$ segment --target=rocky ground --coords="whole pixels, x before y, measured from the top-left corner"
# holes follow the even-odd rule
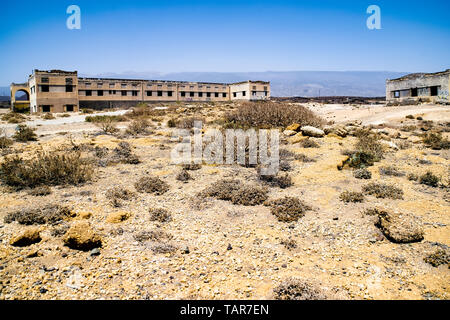
[[[176,180],[183,168],[171,162],[170,153],[178,140],[172,137],[173,128],[167,126],[167,120],[195,115],[210,121],[208,127],[218,126],[216,120],[235,105],[177,106],[150,117],[152,127],[150,133],[133,136],[122,134],[129,123],[119,123],[122,133],[108,135],[99,133],[99,128],[91,123],[74,121],[63,124],[43,121],[37,128],[38,141],[14,144],[8,152],[29,157],[39,150],[81,150],[97,162],[93,180],[78,186],[53,186],[49,195],[37,195],[28,189],[14,191],[3,184],[0,197],[0,299],[267,299],[291,297],[292,291],[278,289],[286,283],[307,280],[310,298],[372,299],[450,299],[449,247],[450,241],[449,149],[433,150],[424,144],[420,134],[437,126],[448,140],[449,108],[442,106],[389,107],[384,114],[381,107],[310,104],[310,108],[335,124],[324,128],[324,134],[308,138],[298,125],[283,129],[281,149],[288,151],[292,186],[281,188],[260,180],[256,169],[233,165],[202,165],[186,172],[193,178],[187,181]],[[267,204],[246,206],[201,195],[204,190],[217,184],[220,179],[237,179],[241,184],[266,188],[268,200],[297,197],[310,207],[297,221],[280,222]],[[338,170],[348,159],[345,151],[353,149],[357,139],[351,132],[370,124],[377,125],[372,129],[381,136],[385,150],[384,159],[369,167],[371,179],[356,179],[355,170],[345,166]],[[30,225],[20,224],[20,217],[10,213],[39,211],[57,215],[61,212],[50,205],[66,207],[63,219]],[[371,182],[386,183],[400,188],[403,194],[399,199],[379,198],[363,190]],[[167,183],[158,187],[162,194],[142,192],[135,183],[149,174]],[[114,151],[123,142],[128,142],[139,161],[110,161]],[[365,193],[362,202],[343,202],[340,195],[345,191]],[[416,179],[429,171],[441,179],[436,186],[429,186]],[[115,187],[129,191],[120,199],[110,190]],[[306,147],[304,140],[316,142],[316,147]],[[30,125],[39,120],[34,116],[28,119]],[[394,174],[387,172],[385,167],[394,167]]]

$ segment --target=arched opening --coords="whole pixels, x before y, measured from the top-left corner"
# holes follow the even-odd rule
[[[28,101],[30,100],[29,93],[25,90],[20,89],[15,92],[15,101]]]

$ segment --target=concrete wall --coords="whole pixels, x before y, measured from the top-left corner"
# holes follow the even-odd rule
[[[143,102],[174,102],[178,101],[193,102],[220,102],[234,100],[258,100],[270,98],[270,83],[261,81],[249,81],[233,84],[172,81],[93,78],[78,78],[76,71],[72,72],[58,70],[44,71],[35,70],[24,87],[30,92],[30,112],[67,112],[70,105],[73,111],[78,111],[80,106],[90,108],[127,107]],[[67,86],[71,86],[72,92],[67,90]]]
[[[411,100],[413,101],[418,100],[434,102],[450,102],[449,96],[450,76],[450,70],[444,72],[432,74],[425,74],[411,75],[401,78],[393,80],[387,80],[386,85],[386,100],[391,102],[396,101]],[[438,87],[437,95],[431,97],[431,87]]]

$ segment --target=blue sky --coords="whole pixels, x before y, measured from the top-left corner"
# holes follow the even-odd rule
[[[403,1],[348,1],[344,0],[278,1],[254,0],[240,1],[231,0],[221,1],[167,1],[105,0],[9,1],[0,3],[0,87],[25,80],[34,68],[74,70],[87,74],[134,72],[241,71],[287,71],[316,70],[344,71],[349,70],[431,72],[450,68],[450,1]],[[74,3],[81,8],[81,30],[66,29],[66,8]],[[366,27],[367,7],[374,4],[381,8],[382,30],[370,30]]]

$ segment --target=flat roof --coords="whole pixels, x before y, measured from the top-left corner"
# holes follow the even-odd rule
[[[390,79],[387,81],[397,81],[408,80],[421,77],[430,77],[437,76],[449,73],[450,75],[450,69],[447,69],[447,70],[439,72],[433,73],[416,73],[408,74],[399,78],[394,79]]]

